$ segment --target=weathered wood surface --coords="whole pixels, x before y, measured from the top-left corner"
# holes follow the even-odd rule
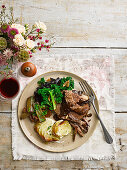
[[[65,55],[68,54],[77,54],[78,57],[78,54],[82,54],[87,57],[89,55],[109,55],[109,56],[113,55],[115,59],[115,91],[116,95],[115,100],[115,110],[116,112],[120,112],[123,111],[123,112],[127,111],[127,50],[125,49],[120,49],[122,50],[116,49],[95,49],[77,48],[52,48],[48,54],[48,52],[44,50],[44,52],[36,54],[35,55],[34,57],[36,57],[36,55],[42,54],[43,57],[45,57],[45,55],[49,55],[56,54],[56,55],[61,54]],[[6,112],[10,112],[11,110],[11,104],[10,102],[8,103],[1,102],[0,105],[0,112],[2,111]]]
[[[14,169],[18,170],[29,169],[39,169],[37,170],[44,169],[49,169],[56,168],[64,170],[77,169],[85,169],[89,168],[98,169],[109,169],[120,170],[127,169],[127,135],[126,137],[127,129],[127,114],[123,113],[120,113],[116,114],[116,137],[118,153],[117,154],[116,160],[105,161],[95,161],[97,160],[91,161],[35,161],[25,160],[17,161],[13,161],[12,157],[11,144],[11,115],[9,114],[1,113],[0,116],[0,162],[0,166],[1,170],[3,170],[8,169],[6,170]]]
[[[14,5],[16,16],[22,17],[20,22],[33,24],[36,20],[44,21],[48,28],[47,33],[54,36],[56,38],[56,42],[55,46],[72,47],[127,47],[127,24],[126,20],[127,10],[127,1],[125,0],[66,0],[47,0],[49,1],[41,0],[3,0],[0,2],[10,6]]]
[[[127,112],[127,49],[123,49],[127,47],[127,24],[126,20],[127,14],[127,0],[81,0],[47,0],[49,1],[41,0],[0,0],[0,4],[4,4],[7,6],[13,6],[16,17],[20,17],[20,23],[29,23],[32,25],[34,22],[39,20],[45,22],[48,28],[47,32],[50,36],[54,36],[56,40],[55,47],[59,47],[51,50],[49,54],[70,54],[81,53],[86,55],[91,55],[95,54],[100,55],[115,55],[115,68],[116,74],[115,81],[116,99],[116,103],[115,112]],[[13,161],[12,157],[11,148],[11,102],[0,102],[0,124],[0,169],[5,170],[16,169],[20,170],[25,169],[71,169],[109,169],[120,170],[127,169],[127,113],[116,113],[116,135],[118,151],[116,160],[106,161],[28,161],[30,160]],[[115,49],[99,49],[98,47],[115,47]],[[42,52],[43,57],[48,52]],[[89,47],[87,48],[73,48],[75,47]],[[68,48],[59,48],[61,47],[70,47]],[[98,48],[89,48],[91,47],[96,47]]]

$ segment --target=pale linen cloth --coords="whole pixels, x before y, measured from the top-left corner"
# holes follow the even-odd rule
[[[36,61],[31,60],[36,64],[38,71],[35,77],[30,78],[23,76],[20,72],[20,65],[15,66],[15,72],[20,82],[21,87],[19,95],[13,100],[12,105],[12,148],[13,156],[14,160],[28,159],[37,160],[87,160],[98,159],[96,160],[105,159],[115,159],[115,125],[114,102],[115,95],[114,88],[114,60],[112,56],[88,56],[77,54],[79,55],[68,55],[60,54],[59,56],[57,55],[45,56],[43,59],[41,55],[35,58],[32,58]],[[59,71],[63,70],[68,71],[74,73],[87,80],[90,84],[94,90],[97,95],[99,101],[100,109],[100,116],[105,125],[113,138],[114,142],[110,145],[105,142],[100,124],[98,122],[98,125],[92,136],[90,137],[88,141],[78,148],[71,151],[66,152],[62,153],[56,153],[48,152],[38,148],[29,141],[23,134],[19,126],[17,115],[17,107],[19,98],[22,91],[26,85],[33,79],[37,76],[43,73],[50,71],[54,71],[59,69]]]

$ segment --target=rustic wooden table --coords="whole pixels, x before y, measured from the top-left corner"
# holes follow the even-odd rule
[[[115,83],[116,97],[115,101],[116,123],[115,121],[116,129],[116,139],[118,151],[116,160],[104,161],[99,161],[95,160],[91,161],[31,161],[29,160],[13,161],[11,147],[11,102],[0,102],[0,169],[4,170],[7,169],[55,169],[112,169],[116,170],[119,169],[127,169],[127,0],[81,0],[46,0],[48,1],[42,0],[0,0],[1,4],[5,4],[7,6],[14,6],[15,15],[20,18],[20,23],[28,23],[33,24],[34,22],[39,20],[45,22],[48,28],[47,32],[50,36],[54,35],[56,42],[55,46],[51,49],[50,53],[56,54],[65,53],[70,54],[77,53],[81,53],[85,55],[91,55],[95,54],[102,55],[115,55],[115,73],[116,71]],[[47,52],[42,52],[43,57]]]

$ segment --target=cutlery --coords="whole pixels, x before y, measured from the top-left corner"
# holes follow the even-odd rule
[[[106,142],[109,144],[110,144],[114,141],[113,140],[109,133],[105,127],[100,117],[95,105],[95,97],[96,99],[95,95],[90,87],[87,82],[87,81],[84,80],[83,82],[79,82],[79,84],[81,87],[83,91],[83,92],[87,93],[85,94],[89,96],[89,100],[93,107],[96,113],[97,117],[99,120],[103,130]]]

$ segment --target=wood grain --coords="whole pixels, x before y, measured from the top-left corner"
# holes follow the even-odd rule
[[[127,72],[127,50],[125,49],[120,49],[122,50],[116,49],[95,49],[77,48],[52,48],[49,53],[45,50],[42,52],[37,52],[33,59],[36,59],[37,54],[38,55],[42,55],[43,57],[55,55],[63,54],[63,56],[67,54],[67,55],[71,54],[69,55],[77,54],[78,57],[78,54],[82,54],[87,57],[91,55],[107,55],[111,56],[113,55],[115,59],[115,94],[116,92],[115,101],[115,111],[118,112],[126,112],[127,110]],[[4,103],[0,103],[0,111],[9,112],[11,111],[11,105],[10,103],[6,103],[2,102]]]
[[[3,0],[0,2],[9,6],[14,6],[15,12],[15,16],[20,18],[21,23],[28,23],[32,24],[39,20],[45,22],[48,28],[47,33],[50,35],[55,37],[56,41],[55,46],[60,47],[119,47],[127,47],[127,24],[126,20],[127,12],[127,1],[125,0],[119,1],[121,0],[95,0],[97,1],[90,0],[63,0],[65,1],[59,0],[47,0],[49,1],[41,0],[10,0]]]
[[[1,138],[0,147],[0,167],[2,170],[7,169],[16,169],[20,170],[25,169],[46,169],[55,168],[64,170],[90,168],[97,168],[97,169],[101,168],[106,169],[106,168],[118,170],[119,169],[126,169],[127,165],[127,138],[125,137],[127,134],[126,130],[127,128],[127,123],[126,125],[127,119],[127,114],[123,113],[117,113],[116,115],[116,132],[117,148],[118,150],[116,160],[104,161],[99,161],[95,160],[91,161],[32,161],[28,160],[14,161],[12,160],[11,143],[11,115],[9,114],[1,113],[0,116],[0,140]],[[121,134],[121,132],[117,131],[117,129],[122,129],[122,131],[125,132]]]

